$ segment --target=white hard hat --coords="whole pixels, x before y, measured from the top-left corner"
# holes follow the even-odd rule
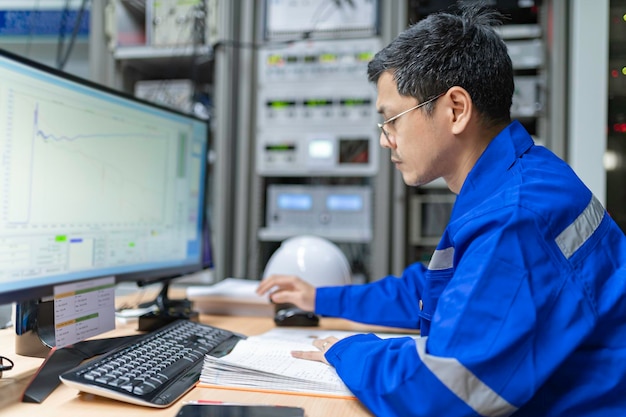
[[[273,274],[296,275],[308,282],[316,287],[346,285],[351,283],[351,272],[349,264],[343,252],[333,243],[326,239],[317,236],[305,235],[285,239],[270,258],[263,273],[263,279]]]

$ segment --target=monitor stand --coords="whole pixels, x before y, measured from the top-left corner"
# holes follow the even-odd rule
[[[16,354],[24,356],[45,358],[55,345],[54,318],[54,301],[51,299],[47,301],[36,300],[18,303],[16,304],[15,319],[15,350]]]
[[[170,299],[168,295],[169,289],[169,281],[165,281],[160,292],[154,302],[157,308],[156,311],[147,313],[139,317],[138,331],[151,331],[177,320],[182,319],[198,321],[199,316],[197,312],[192,310],[192,302],[187,299]]]

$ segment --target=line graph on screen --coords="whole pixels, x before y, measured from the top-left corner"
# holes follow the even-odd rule
[[[52,93],[43,100],[40,91],[37,98],[29,92],[27,86],[14,86],[5,94],[6,132],[3,153],[6,158],[17,153],[24,155],[29,163],[17,166],[8,164],[1,167],[5,172],[4,192],[20,196],[11,200],[11,205],[2,207],[5,226],[52,226],[65,223],[71,218],[74,223],[94,224],[123,223],[131,224],[161,222],[164,217],[166,188],[171,186],[163,169],[163,161],[175,170],[176,156],[168,146],[168,138],[179,133],[172,131],[157,131],[148,117],[135,119],[132,113],[111,117],[109,113],[86,102],[74,102],[56,97]]]

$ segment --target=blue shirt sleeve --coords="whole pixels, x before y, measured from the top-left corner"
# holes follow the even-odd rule
[[[330,364],[334,366],[346,384],[362,403],[378,417],[393,416],[477,416],[479,415],[443,385],[421,361],[417,353],[416,341],[412,337],[392,338],[383,340],[372,334],[362,334],[343,339],[333,345],[325,355]]]
[[[333,287],[321,287],[317,289],[315,312],[324,316],[339,317],[363,323],[386,326],[413,329],[419,328],[419,306],[423,285],[424,265],[420,263],[414,263],[404,270],[402,277],[389,276],[369,284]]]

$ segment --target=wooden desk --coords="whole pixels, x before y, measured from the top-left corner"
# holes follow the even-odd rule
[[[22,393],[30,379],[44,360],[14,355],[14,328],[0,330],[0,343],[2,354],[12,359],[16,363],[13,370],[5,372],[0,382],[0,417],[12,416],[19,417],[30,416],[63,417],[83,416],[94,417],[131,416],[174,417],[184,402],[195,400],[209,400],[253,404],[268,404],[297,406],[306,409],[306,417],[345,417],[372,416],[358,400],[335,399],[298,395],[246,392],[223,389],[194,388],[176,403],[165,409],[138,406],[78,392],[62,384],[41,404],[20,403]],[[274,327],[273,319],[265,317],[202,316],[201,322],[248,335],[260,334]],[[366,326],[338,319],[322,318],[320,327],[328,329],[359,331],[378,331],[382,328]],[[101,336],[109,337],[133,334],[137,323],[118,325],[117,329]]]

